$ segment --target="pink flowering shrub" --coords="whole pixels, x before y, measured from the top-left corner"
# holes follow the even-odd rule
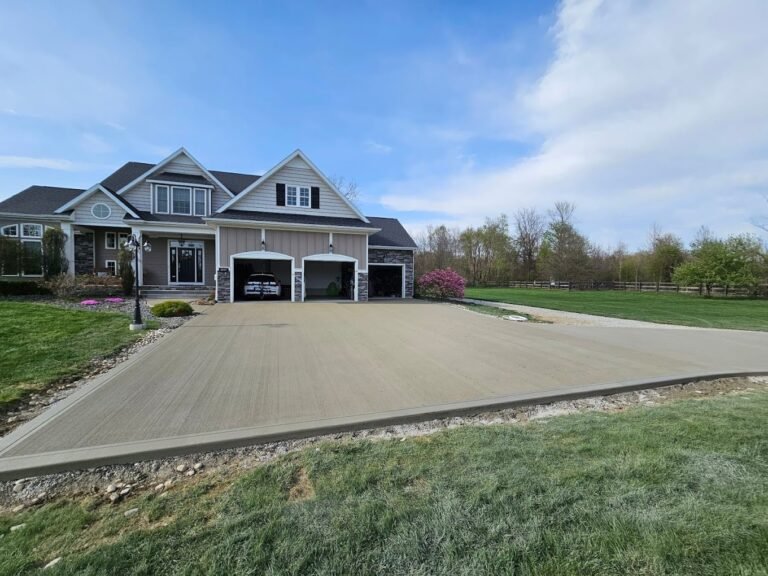
[[[451,268],[433,270],[421,276],[418,280],[418,285],[421,295],[425,297],[438,299],[459,298],[464,298],[465,279]]]
[[[80,302],[80,304],[84,306],[92,306],[99,305],[99,301],[97,300],[91,299],[87,299]]]
[[[108,297],[103,300],[107,303],[116,304],[123,303],[125,299],[118,297]]]

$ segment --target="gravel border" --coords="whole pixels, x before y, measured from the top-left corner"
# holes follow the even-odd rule
[[[480,412],[471,416],[443,418],[421,422],[298,439],[189,455],[143,461],[130,464],[110,465],[78,471],[72,471],[0,483],[0,512],[17,512],[59,498],[97,496],[107,503],[117,503],[138,494],[150,492],[163,493],[176,486],[194,482],[196,477],[217,474],[226,477],[271,461],[285,454],[314,446],[318,452],[326,442],[350,442],[362,439],[377,440],[406,439],[464,426],[523,425],[531,421],[577,413],[596,412],[619,412],[635,406],[653,406],[680,399],[701,398],[768,390],[767,376],[692,382],[651,389],[494,411]]]

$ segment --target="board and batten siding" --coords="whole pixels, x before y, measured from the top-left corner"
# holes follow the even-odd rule
[[[335,192],[329,188],[313,169],[300,158],[296,158],[248,193],[230,207],[234,210],[290,213],[353,218],[360,218]],[[277,206],[276,201],[276,183],[308,187],[319,187],[320,206],[317,210],[310,207],[286,206]]]
[[[74,219],[77,225],[89,226],[122,227],[129,228],[130,226],[124,220],[125,210],[102,192],[97,191],[74,208]],[[93,206],[99,203],[106,204],[111,209],[111,213],[109,217],[105,219],[100,219],[93,216],[92,211]]]
[[[123,193],[123,198],[138,210],[145,211],[152,211],[152,185],[145,179]],[[165,166],[160,172],[167,172],[190,175],[201,176],[207,179],[204,173],[185,155],[182,155],[177,158]],[[211,193],[211,211],[214,212],[224,204],[231,199],[231,196],[213,182],[208,183],[214,187]],[[194,188],[194,184],[184,184],[187,186]],[[150,180],[157,176],[151,176],[148,179]]]
[[[267,250],[289,255],[295,258],[295,264],[296,268],[300,268],[302,258],[315,254],[329,253],[329,233],[294,231],[272,230],[266,230],[266,244]]]
[[[246,252],[261,250],[261,229],[254,228],[221,227],[219,230],[219,261],[221,267],[229,267],[229,260],[231,255]]]
[[[333,250],[334,254],[341,254],[352,257],[358,260],[358,270],[367,270],[367,251],[368,239],[367,235],[333,233]]]
[[[168,271],[169,261],[169,241],[180,239],[175,237],[159,236],[151,236],[152,251],[142,253],[143,279],[143,286],[163,286],[168,285],[169,279]],[[185,235],[183,239],[196,242],[204,241],[203,257],[204,261],[204,284],[212,287],[215,283],[216,266],[215,257],[215,241],[207,238],[189,236]]]

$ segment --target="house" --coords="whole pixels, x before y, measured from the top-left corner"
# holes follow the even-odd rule
[[[207,169],[183,147],[157,164],[128,162],[106,178],[86,190],[33,185],[0,203],[0,234],[17,239],[23,247],[21,262],[4,267],[2,275],[33,277],[41,275],[42,236],[45,227],[59,227],[65,235],[70,274],[116,274],[119,248],[132,234],[150,243],[151,251],[141,253],[138,276],[143,294],[208,293],[215,290],[217,302],[241,300],[246,279],[251,273],[272,272],[282,283],[284,298],[296,301],[331,295],[362,301],[375,297],[412,298],[415,243],[397,219],[365,217],[299,149],[260,176]]]

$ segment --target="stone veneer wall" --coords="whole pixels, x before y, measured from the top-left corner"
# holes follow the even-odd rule
[[[217,293],[216,298],[217,302],[230,302],[230,268],[219,268],[217,272]]]
[[[302,295],[303,275],[301,271],[295,271],[294,276],[294,283],[295,301],[298,302],[304,301],[302,299]]]
[[[85,274],[92,274],[94,271],[94,232],[87,232],[85,233],[75,234],[75,256],[74,269],[76,275]]]
[[[405,264],[405,298],[412,298],[414,293],[414,254],[412,250],[398,250],[376,249],[371,248],[368,252],[368,264]]]
[[[358,272],[358,301],[363,302],[368,301],[368,274],[364,272]]]

